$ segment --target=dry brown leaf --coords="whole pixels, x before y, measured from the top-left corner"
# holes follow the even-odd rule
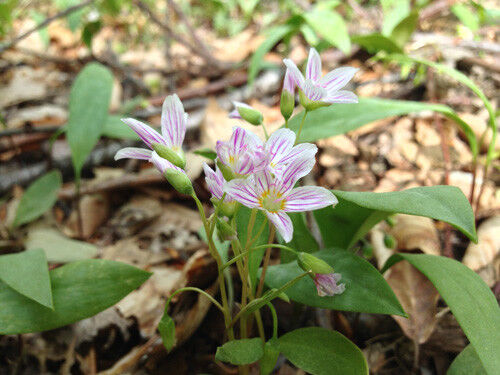
[[[477,244],[471,242],[466,251],[462,262],[467,266],[473,270],[476,271],[490,264],[498,254],[500,251],[500,216],[495,216],[488,219],[481,224],[477,230],[478,240]]]
[[[81,218],[82,233],[80,233],[78,214],[77,210],[73,210],[68,221],[64,232],[69,236],[73,236],[76,235],[86,239],[90,238],[105,221],[109,214],[109,200],[107,194],[93,194],[91,195],[86,195],[81,198],[79,203]]]
[[[222,39],[218,38],[213,40],[210,44],[214,49],[213,53],[214,57],[222,61],[229,62],[241,62],[252,54],[258,48],[265,38],[265,36],[261,34],[256,34],[255,30],[249,28],[231,37]]]
[[[477,138],[480,139],[488,128],[487,121],[489,116],[487,112],[479,114],[461,113],[459,115],[463,120],[469,124]],[[491,131],[488,131],[485,136],[482,145],[482,151],[486,151],[492,139],[492,135]],[[500,150],[500,138],[497,136],[495,144],[495,150]]]
[[[424,217],[409,215],[399,214],[394,217],[395,221],[395,225],[389,231],[390,234],[394,236],[397,242],[397,248],[400,250],[420,250],[427,254],[436,255],[440,255],[440,244],[438,232],[432,219]]]
[[[430,122],[430,120],[424,119],[417,119],[415,127],[416,131],[415,138],[421,145],[426,146],[433,146],[441,144],[441,138],[438,132],[434,126]]]
[[[480,205],[479,210],[488,210],[500,208],[500,200],[496,196],[496,189],[492,181],[487,180],[481,196]],[[456,186],[462,190],[466,197],[469,197],[473,178],[472,173],[460,171],[451,171],[449,174],[449,185]],[[482,173],[480,169],[476,177],[474,201],[477,201],[483,181]]]
[[[47,95],[48,91],[47,79],[49,78],[46,71],[40,69],[36,70],[28,66],[23,66],[14,70],[12,78],[8,85],[0,87],[0,108],[2,108],[27,101],[43,99]]]

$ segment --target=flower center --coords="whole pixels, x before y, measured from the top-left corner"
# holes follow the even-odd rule
[[[275,213],[279,211],[284,209],[285,204],[286,200],[282,198],[281,194],[274,192],[265,192],[261,197],[259,201],[261,207],[270,212]]]

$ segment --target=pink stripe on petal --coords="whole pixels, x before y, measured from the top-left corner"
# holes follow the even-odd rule
[[[284,210],[287,212],[301,212],[314,210],[337,204],[338,202],[337,198],[334,196],[332,192],[322,187],[312,186],[293,188],[292,190],[286,197],[286,202]]]
[[[309,173],[313,167],[315,163],[315,159],[313,158],[307,157],[307,155],[300,155],[284,168],[281,178],[278,182],[277,180],[279,191],[283,194],[285,194],[292,189],[296,182],[301,178]]]
[[[123,159],[125,158],[143,160],[149,160],[151,156],[152,152],[151,150],[141,148],[129,147],[125,147],[127,148],[120,149],[115,155],[114,159],[117,160]]]
[[[283,61],[287,68],[287,73],[289,74],[290,78],[294,82],[296,86],[302,89],[305,79],[303,75],[292,60],[288,59],[284,59]]]
[[[306,78],[316,82],[320,79],[321,75],[321,60],[319,55],[315,48],[311,48],[309,52],[308,60],[306,70]]]
[[[309,143],[303,143],[293,147],[291,151],[278,162],[281,164],[287,164],[292,163],[294,159],[298,157],[309,158],[315,158],[318,149],[316,145]]]
[[[130,118],[126,118],[121,120],[130,127],[145,143],[151,149],[153,143],[158,143],[166,145],[167,144],[164,138],[155,130],[149,126],[137,120]]]
[[[283,84],[283,91],[287,91],[293,95],[295,90],[295,86],[296,86],[295,82],[292,78],[290,74],[288,68],[285,73]]]
[[[327,97],[322,100],[328,103],[358,103],[358,97],[353,93],[349,91],[344,90],[340,90],[328,95]]]
[[[224,191],[233,199],[237,201],[250,208],[254,208],[259,206],[259,200],[257,196],[254,188],[252,178],[246,179],[238,179],[232,180],[226,183],[224,187]]]
[[[327,96],[327,90],[322,87],[316,84],[312,81],[308,79],[309,80],[306,80],[303,87],[303,91],[306,96],[307,97],[311,100],[314,101],[319,101],[323,99],[323,98]]]
[[[169,161],[161,157],[155,152],[153,150],[150,160],[161,173],[164,174],[167,169],[174,169],[180,172],[185,173],[185,171],[169,162]]]
[[[349,67],[342,67],[334,70],[326,74],[319,82],[320,85],[326,89],[329,93],[338,90],[342,88],[352,79],[354,75],[358,70],[357,68]]]
[[[292,149],[295,142],[296,136],[294,132],[289,129],[281,128],[276,131],[270,136],[265,145],[265,149],[270,155],[271,162],[276,163],[290,153]]]
[[[278,232],[283,238],[286,242],[290,242],[293,236],[293,226],[292,222],[290,218],[286,213],[282,212],[273,213],[265,211],[267,216],[269,220],[276,228]]]
[[[182,103],[177,95],[173,94],[174,95],[167,96],[162,107],[161,126],[163,135],[166,139],[170,146],[181,147],[185,137],[187,122],[187,115],[184,110]]]

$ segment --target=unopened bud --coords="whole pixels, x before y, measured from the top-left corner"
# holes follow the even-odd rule
[[[220,217],[226,217],[230,218],[233,217],[236,212],[237,208],[239,204],[237,201],[225,201],[227,200],[222,201],[212,196],[211,200],[214,205],[214,206],[218,207],[218,213]]]
[[[302,106],[308,111],[313,111],[313,110],[327,106],[329,106],[329,103],[327,103],[320,101],[313,101],[308,98],[303,92],[302,90],[299,90],[299,101]]]
[[[225,180],[228,182],[237,177],[235,175],[234,173],[229,167],[224,164],[219,160],[217,160],[217,165],[219,168]]]
[[[263,117],[262,113],[252,108],[248,107],[239,106],[238,105],[237,110],[241,117],[243,119],[251,124],[256,126],[261,125],[263,121]]]
[[[236,230],[229,225],[226,221],[218,217],[215,218],[216,221],[217,233],[221,241],[231,241],[237,239],[237,234]]]
[[[298,264],[305,272],[311,271],[315,274],[329,274],[334,272],[333,268],[327,263],[321,259],[318,258],[313,255],[301,252],[297,254],[298,260]]]
[[[172,168],[168,168],[164,173],[164,175],[168,182],[179,192],[183,194],[190,195],[194,192],[192,184],[188,177],[184,172]]]
[[[165,145],[158,143],[153,143],[152,146],[154,150],[161,157],[169,161],[176,166],[180,168],[184,169],[185,165],[186,165],[186,161],[184,153],[181,148],[178,152],[173,150]]]
[[[391,249],[395,249],[397,244],[397,242],[395,238],[391,235],[389,234],[385,234],[384,237],[384,243],[387,248]]]
[[[290,92],[286,90],[283,90],[281,95],[280,108],[282,116],[287,120],[290,118],[293,112],[295,105],[295,99],[293,93]]]

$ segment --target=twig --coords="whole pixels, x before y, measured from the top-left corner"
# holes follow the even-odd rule
[[[12,40],[1,46],[0,47],[0,54],[6,50],[12,48],[16,44],[30,35],[35,32],[42,29],[57,19],[62,18],[91,4],[95,1],[93,0],[87,0],[81,3],[70,7],[58,13],[51,17],[46,18],[45,20],[33,28],[16,37]]]

